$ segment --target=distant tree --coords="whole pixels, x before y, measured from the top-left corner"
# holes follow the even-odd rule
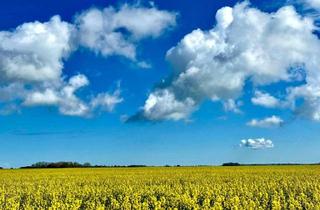
[[[126,167],[146,167],[146,165],[129,165]]]
[[[66,162],[60,161],[62,162],[39,162],[35,163],[30,166],[20,167],[23,168],[76,168],[85,167],[81,164],[76,162]]]
[[[59,162],[55,163],[48,163],[50,164],[46,167],[49,168],[72,168],[81,167],[83,166],[79,163],[75,162]]]
[[[44,168],[49,167],[47,166],[51,163],[45,162],[38,162],[33,164],[29,167],[34,168]]]
[[[226,162],[228,163],[223,163],[222,166],[240,166],[240,164],[236,162]]]
[[[88,162],[87,162],[83,164],[83,167],[91,167],[91,164]]]

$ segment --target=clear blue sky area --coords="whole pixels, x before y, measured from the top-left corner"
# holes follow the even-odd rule
[[[9,101],[5,91],[0,91],[0,108],[2,109],[0,119],[0,167],[18,167],[40,161],[67,161],[90,162],[94,164],[116,165],[142,164],[153,165],[177,164],[184,165],[220,164],[224,162],[257,163],[296,162],[302,163],[313,162],[320,162],[319,116],[320,112],[320,95],[315,93],[318,87],[308,78],[320,76],[320,70],[312,67],[318,64],[304,59],[317,53],[320,45],[316,29],[308,29],[306,21],[301,25],[291,21],[289,27],[284,27],[281,21],[276,21],[263,29],[263,40],[269,40],[267,45],[255,46],[251,49],[263,49],[261,65],[266,66],[266,74],[263,69],[251,70],[255,66],[241,60],[248,50],[235,55],[227,52],[217,61],[218,57],[210,57],[216,48],[205,44],[194,44],[195,53],[191,56],[186,53],[187,49],[177,44],[188,34],[198,28],[204,33],[213,30],[226,31],[221,24],[225,20],[230,28],[227,35],[220,35],[227,44],[236,48],[248,39],[236,38],[248,36],[248,32],[242,28],[248,27],[254,40],[256,34],[249,22],[236,29],[236,24],[245,23],[246,19],[240,16],[246,9],[235,9],[242,2],[205,0],[193,1],[176,0],[168,1],[144,1],[70,0],[66,1],[42,0],[2,0],[0,10],[0,88],[4,89],[12,84],[22,84],[23,88],[8,94],[15,97]],[[20,41],[32,35],[22,32],[21,25],[25,23],[48,23],[53,15],[59,15],[62,21],[78,28],[71,34],[84,33],[70,39],[75,42],[95,35],[75,31],[82,28],[76,25],[82,15],[92,10],[102,11],[105,8],[113,8],[118,18],[129,18],[120,27],[110,29],[114,33],[121,34],[129,44],[135,47],[135,58],[119,53],[103,54],[101,48],[116,52],[110,43],[91,46],[82,43],[73,45],[74,49],[56,61],[62,65],[58,68],[52,64],[51,55],[39,61],[37,56],[54,51],[50,46],[48,51],[38,52],[23,50]],[[310,25],[316,25],[318,8],[307,1],[260,1],[256,0],[245,6],[266,16],[257,16],[257,24],[263,24],[280,9],[289,5],[293,6],[294,15],[311,20]],[[161,28],[161,32],[154,35],[152,29],[146,29],[143,39],[137,26],[127,26],[128,21],[134,20],[137,14],[150,18],[149,10],[167,12],[157,14],[173,18],[172,22],[164,20],[162,28],[158,24],[162,23],[156,20],[150,27],[143,20],[140,24],[148,27]],[[42,70],[41,65],[46,65],[55,70],[60,69],[58,85],[54,86],[46,77],[38,81],[33,80]],[[168,91],[174,95],[176,101],[159,101],[162,96],[156,95],[156,104],[151,107],[154,112],[150,114],[145,104],[157,90]],[[81,87],[70,97],[63,91],[72,86],[70,80],[74,75],[84,75],[90,84]],[[232,86],[232,78],[236,77],[241,70],[243,84],[239,92],[232,90],[231,96],[222,91]],[[175,66],[166,54],[171,47],[176,47],[176,60],[187,58],[188,67]],[[108,93],[120,100],[114,106],[93,100],[101,93]],[[221,16],[223,20],[219,26],[215,17],[217,10],[227,6],[233,9],[233,22],[229,23],[228,12]],[[71,113],[69,103],[79,103],[84,100],[89,111],[79,115]],[[182,86],[177,87],[177,83],[190,66],[200,69]],[[47,89],[53,90],[53,95],[45,95],[45,99],[54,98],[48,105],[32,94],[37,91],[42,92]],[[23,72],[27,72],[28,61],[35,65],[36,71],[27,80]],[[10,76],[13,68],[7,62],[19,62],[24,60],[14,76]],[[120,13],[125,4],[133,12],[144,7],[140,12],[127,15]],[[221,81],[227,71],[233,71],[232,76],[217,88],[215,85]],[[284,74],[289,75],[290,69],[296,72],[294,79],[288,79]],[[294,87],[303,87],[295,95],[288,90]],[[278,15],[289,20],[293,21],[287,13]],[[104,16],[104,24],[111,24],[108,16]],[[13,39],[13,35],[20,33],[19,41]],[[288,45],[271,43],[288,41]],[[41,42],[34,41],[32,46],[37,47]],[[313,93],[303,91],[306,85]],[[294,98],[296,108],[289,104]],[[299,39],[307,41],[299,46]],[[315,46],[313,51],[303,49],[311,49],[307,46]],[[293,43],[300,47],[287,47]],[[98,20],[94,19],[90,24],[96,24]],[[106,29],[101,34],[111,32]],[[37,30],[33,24],[31,30]],[[254,102],[254,97],[261,102]],[[225,104],[230,99],[231,105]],[[192,110],[185,110],[190,105]],[[229,40],[237,40],[230,44]],[[192,105],[187,103],[190,98]],[[264,83],[254,81],[268,81]]]

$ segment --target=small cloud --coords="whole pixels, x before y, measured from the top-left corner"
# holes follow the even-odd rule
[[[262,119],[261,120],[257,119],[253,119],[247,123],[248,126],[255,127],[269,128],[274,127],[278,127],[282,125],[284,121],[279,117],[274,115],[273,116]]]
[[[189,115],[195,108],[195,103],[190,97],[182,101],[176,98],[173,93],[166,89],[162,89],[151,93],[146,101],[144,106],[142,107],[141,111],[129,118],[127,122],[140,121],[154,121],[171,120],[175,121],[182,120],[188,121]]]
[[[250,139],[245,139],[241,140],[240,145],[240,147],[245,147],[253,149],[262,149],[273,148],[274,146],[273,142],[271,140],[263,138],[258,138],[254,139],[248,138]]]
[[[111,112],[114,110],[115,106],[122,102],[123,102],[123,98],[120,95],[120,91],[118,88],[113,94],[107,93],[102,93],[98,94],[95,98],[93,98],[90,104],[93,110],[94,109],[99,107],[99,108],[106,111]]]
[[[223,107],[226,112],[233,112],[239,114],[243,112],[238,108],[242,105],[242,102],[240,101],[236,102],[236,101],[232,99],[229,99],[224,102],[223,103]]]
[[[262,92],[258,90],[256,91],[255,92],[254,96],[251,100],[251,102],[255,105],[264,106],[262,107],[270,108],[274,108],[280,106],[280,101],[276,98],[268,93]]]
[[[137,63],[137,66],[144,69],[148,69],[152,68],[152,65],[150,63],[143,61],[141,61]]]

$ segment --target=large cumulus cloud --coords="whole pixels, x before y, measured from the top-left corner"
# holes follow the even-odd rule
[[[51,81],[59,80],[62,72],[63,64],[63,59],[67,58],[72,49],[72,34],[74,30],[73,26],[70,24],[61,20],[59,16],[54,16],[47,22],[43,23],[37,22],[33,22],[22,24],[12,31],[0,31],[0,64],[1,80],[22,81],[31,81],[33,82],[46,80]]]
[[[118,9],[113,7],[101,9],[92,8],[77,15],[73,24],[63,21],[58,15],[54,16],[47,22],[36,21],[22,24],[11,30],[0,31],[0,107],[0,114],[13,110],[19,110],[21,106],[27,107],[34,106],[55,106],[61,114],[73,116],[91,116],[95,110],[112,111],[117,104],[121,103],[123,99],[120,95],[120,86],[113,92],[103,92],[93,95],[80,97],[77,93],[90,84],[89,78],[81,73],[67,77],[65,73],[64,63],[72,53],[80,47],[85,47],[103,56],[116,55],[127,57],[142,67],[147,67],[151,65],[136,59],[136,46],[139,40],[149,37],[155,38],[159,36],[167,29],[175,25],[176,13],[160,10],[154,7],[148,7],[124,5]]]
[[[205,100],[220,101],[224,104],[233,104],[233,110],[239,110],[237,106],[239,100],[243,94],[245,84],[249,81],[256,90],[252,100],[254,104],[271,108],[278,107],[290,107],[297,113],[320,121],[319,92],[320,84],[320,77],[318,56],[320,52],[320,43],[318,37],[313,33],[317,29],[312,18],[299,15],[292,6],[285,6],[273,13],[267,13],[251,7],[247,1],[231,7],[224,7],[216,12],[216,25],[210,30],[197,29],[188,34],[176,45],[167,52],[167,59],[172,65],[174,70],[172,80],[151,92],[139,114],[139,119],[158,120],[176,120],[187,119],[194,110]],[[280,100],[266,92],[259,92],[258,88],[277,83],[282,82],[287,83],[286,95]],[[298,98],[302,98],[308,109],[307,114],[295,107],[295,103]],[[299,86],[292,85],[295,80],[305,84]]]
[[[15,104],[15,106],[57,106],[61,114],[76,116],[89,116],[92,110],[90,106],[78,97],[75,93],[78,89],[89,84],[88,78],[84,75],[76,75],[71,77],[68,82],[65,81],[63,72],[64,68],[64,61],[76,48],[76,44],[74,34],[76,30],[72,24],[62,21],[59,16],[54,16],[47,22],[41,23],[37,21],[23,24],[11,31],[0,31],[0,70],[1,74],[0,83],[1,102],[4,104]],[[111,107],[120,102],[118,99]]]

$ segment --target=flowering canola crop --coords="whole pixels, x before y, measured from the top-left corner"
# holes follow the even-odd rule
[[[0,209],[125,209],[320,209],[320,166],[242,166],[240,167],[157,167],[135,168],[103,168],[69,169],[34,169],[0,170]]]

